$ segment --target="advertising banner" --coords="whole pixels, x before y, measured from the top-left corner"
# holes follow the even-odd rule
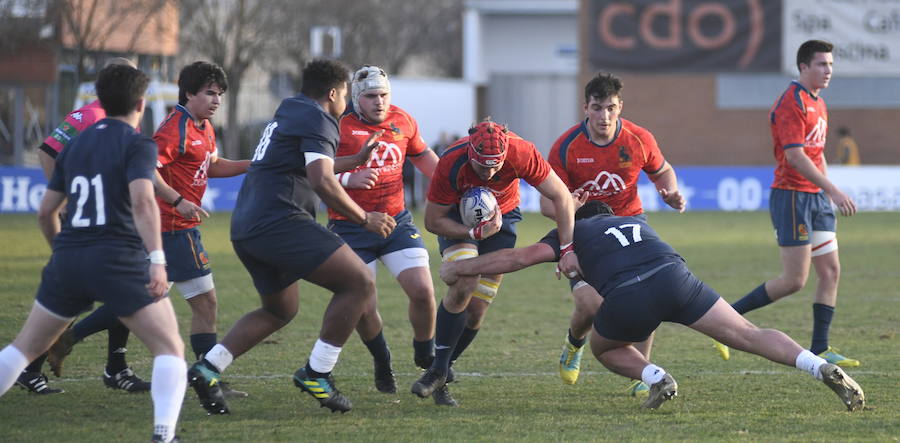
[[[757,0],[642,0],[622,1],[586,0],[588,16],[586,28],[587,53],[593,69],[664,72],[778,72],[781,68],[778,50],[781,46],[781,2]]]
[[[784,72],[796,76],[796,51],[803,42],[812,39],[820,39],[828,41],[836,45],[833,52],[836,75],[871,76],[894,76],[900,74],[900,0],[784,0],[782,63]]]
[[[695,167],[676,167],[680,190],[687,200],[687,209],[695,211],[768,211],[769,187],[773,179],[773,167]],[[900,166],[869,166],[851,167],[831,166],[828,170],[829,177],[836,185],[853,198],[861,211],[900,211]],[[46,189],[46,182],[41,171],[35,168],[18,168],[0,167],[0,213],[35,213]],[[211,178],[201,206],[210,211],[232,211],[242,182],[242,176],[228,178]],[[638,192],[646,212],[672,210],[659,197],[652,183],[642,174],[638,184]],[[535,189],[521,180],[521,210],[529,212],[539,212],[540,196]]]

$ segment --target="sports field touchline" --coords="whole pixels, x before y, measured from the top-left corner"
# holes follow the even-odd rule
[[[457,377],[481,377],[485,378],[504,377],[546,377],[557,376],[558,372],[457,372]],[[721,371],[709,371],[705,370],[693,371],[689,375],[777,375],[798,374],[797,370],[747,370]],[[268,379],[291,378],[293,374],[242,375],[238,374],[229,374],[227,379],[236,379],[259,380]],[[53,379],[54,382],[66,383],[71,382],[93,382],[101,379],[98,377],[83,377],[81,378],[61,378]],[[878,371],[854,370],[852,375],[865,375],[884,376],[893,375],[888,372]],[[582,371],[581,375],[596,376],[609,376],[622,377],[607,371]],[[344,379],[353,378],[369,378],[373,375],[369,373],[363,374],[359,373],[353,374],[345,373],[338,376]],[[396,372],[395,375],[399,377],[418,377],[420,373],[414,373]]]

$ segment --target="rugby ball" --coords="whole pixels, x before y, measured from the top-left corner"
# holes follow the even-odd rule
[[[492,191],[485,187],[474,187],[465,192],[461,198],[459,204],[460,216],[463,224],[469,227],[473,227],[483,220],[489,219],[494,215],[494,211],[497,210],[497,201]]]

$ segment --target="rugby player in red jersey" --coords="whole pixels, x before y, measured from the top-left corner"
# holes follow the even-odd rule
[[[218,156],[214,130],[211,120],[220,105],[220,99],[228,87],[224,70],[216,64],[198,61],[184,67],[179,75],[179,102],[153,136],[158,146],[158,176],[155,184],[157,201],[160,208],[164,247],[168,264],[168,275],[192,310],[190,334],[191,347],[198,359],[217,343],[216,323],[217,315],[217,299],[208,255],[203,246],[199,229],[202,216],[210,216],[200,205],[210,177],[229,177],[246,173],[250,160],[229,160]],[[243,397],[246,393],[230,389],[227,383],[221,386],[225,395]]]
[[[638,193],[637,184],[642,170],[653,183],[664,201],[675,210],[684,211],[686,203],[678,188],[675,171],[664,158],[653,135],[648,130],[620,117],[623,108],[622,81],[610,73],[599,73],[584,86],[584,112],[586,118],[563,133],[554,144],[548,156],[548,161],[554,170],[566,184],[579,205],[587,201],[601,201],[609,205],[618,214],[646,219]],[[585,282],[570,280],[575,307],[559,363],[559,374],[565,384],[575,384],[579,375],[581,358],[592,320],[602,301],[596,290]],[[637,379],[628,389],[633,396],[645,395],[650,389]],[[647,340],[638,344],[637,348],[649,359],[653,338],[652,334]],[[541,198],[542,214],[555,219],[553,208],[546,199]]]
[[[522,219],[519,209],[519,178],[524,179],[553,203],[560,235],[560,270],[572,278],[578,277],[577,260],[572,239],[574,203],[566,187],[532,143],[527,141],[500,125],[488,120],[470,129],[468,136],[452,144],[442,155],[430,184],[425,213],[426,229],[439,236],[438,241],[444,261],[460,260],[501,249],[514,247],[516,239],[515,224]],[[424,398],[453,379],[449,368],[475,337],[491,302],[496,295],[502,278],[501,274],[464,277],[452,285],[438,307],[435,340],[435,359],[431,366],[411,388],[413,393]],[[479,186],[488,187],[497,197],[498,209],[491,218],[471,227],[462,224],[457,205],[461,197],[467,190]]]
[[[813,330],[810,351],[831,363],[847,367],[860,366],[860,361],[842,355],[829,345],[828,334],[835,308],[840,271],[833,202],[843,216],[853,216],[857,210],[854,201],[828,179],[824,151],[828,123],[827,110],[823,99],[819,94],[830,82],[833,67],[832,44],[824,41],[811,40],[802,44],[797,52],[798,80],[793,81],[772,107],[769,115],[776,162],[775,176],[770,195],[770,213],[780,249],[782,272],[777,278],[766,281],[732,305],[741,314],[757,309],[796,292],[803,288],[808,278],[810,261],[814,267],[818,276],[813,306]],[[717,343],[717,349],[728,349]]]
[[[387,213],[398,223],[387,239],[360,226],[335,210],[328,209],[329,228],[347,242],[367,265],[374,275],[376,271],[376,260],[380,260],[397,280],[409,299],[408,317],[414,332],[413,344],[415,364],[424,369],[429,367],[434,356],[435,305],[433,284],[429,266],[429,255],[420,231],[415,225],[411,213],[406,209],[402,174],[404,162],[407,158],[430,180],[439,159],[420,136],[417,121],[401,108],[391,104],[391,85],[384,70],[375,66],[365,66],[355,72],[351,84],[352,110],[340,119],[340,141],[336,156],[356,155],[373,134],[378,134],[376,147],[365,164],[337,176],[349,195],[363,210]],[[383,335],[383,323],[377,308],[377,298],[367,309],[357,326],[357,332],[373,356],[376,389],[386,393],[396,393],[396,382],[391,365],[391,354]],[[434,392],[435,402],[448,403],[453,401],[443,390]]]

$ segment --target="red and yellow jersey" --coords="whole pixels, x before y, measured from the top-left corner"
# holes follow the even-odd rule
[[[187,109],[181,105],[177,105],[160,126],[153,137],[158,147],[157,168],[164,181],[185,199],[199,205],[207,187],[208,177],[207,172],[212,159],[216,154],[215,134],[211,124],[207,119],[198,127]],[[161,212],[162,231],[166,232],[191,228],[200,224],[200,219],[184,219],[172,205],[157,197],[157,201]]]
[[[795,80],[774,104],[770,112],[770,125],[774,146],[774,153],[776,160],[775,178],[771,187],[782,189],[813,193],[818,193],[821,189],[807,179],[788,163],[785,153],[786,149],[802,148],[820,172],[825,173],[824,152],[828,122],[826,105],[823,99],[812,94]]]
[[[637,192],[637,184],[641,169],[649,175],[659,172],[666,163],[652,134],[647,130],[627,120],[619,118],[613,140],[604,146],[594,143],[590,139],[586,120],[572,127],[561,135],[554,144],[548,156],[549,164],[568,187],[570,192],[581,189],[588,193],[590,200],[599,200],[609,204],[617,216],[633,216],[643,212],[641,202]]]
[[[68,114],[62,123],[42,142],[53,150],[42,149],[53,158],[66,147],[73,138],[98,121],[106,118],[106,113],[98,99]]]
[[[434,172],[428,193],[428,200],[434,203],[445,205],[457,204],[464,193],[471,188],[481,186],[489,188],[495,195],[502,213],[505,214],[519,206],[519,178],[536,187],[541,184],[551,172],[550,166],[533,144],[510,132],[506,158],[500,170],[488,181],[481,180],[471,167],[468,155],[469,137],[465,137],[451,144],[443,153]]]
[[[405,208],[404,191],[402,172],[404,161],[407,156],[413,157],[421,155],[429,149],[419,133],[416,121],[407,113],[398,107],[391,105],[384,121],[378,124],[367,123],[354,112],[348,113],[340,119],[340,142],[336,153],[337,157],[357,154],[372,133],[383,130],[383,134],[377,141],[379,146],[373,150],[368,162],[349,172],[353,172],[367,168],[375,169],[379,174],[373,189],[345,189],[350,197],[367,212],[376,211],[395,216]],[[329,219],[346,220],[344,216],[328,208]]]

